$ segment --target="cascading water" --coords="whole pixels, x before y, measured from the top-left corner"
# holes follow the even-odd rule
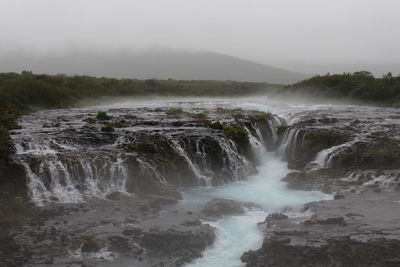
[[[354,140],[350,141],[343,144],[331,147],[327,149],[325,149],[321,151],[316,155],[314,160],[309,163],[306,167],[306,169],[314,169],[327,168],[331,167],[331,159],[336,155],[341,152],[341,150],[352,145],[353,144],[359,139],[357,138]]]
[[[34,203],[42,205],[48,202],[76,203],[92,198],[103,198],[113,192],[147,193],[156,188],[171,189],[171,182],[176,186],[211,186],[241,180],[254,171],[254,163],[258,161],[264,152],[264,143],[262,130],[253,122],[248,130],[250,146],[248,153],[239,151],[237,144],[219,131],[210,132],[209,128],[194,128],[190,125],[183,131],[176,127],[171,129],[169,134],[159,135],[159,128],[146,124],[138,124],[135,117],[131,123],[132,127],[127,127],[112,134],[101,133],[94,125],[82,121],[94,120],[95,112],[78,110],[59,111],[56,117],[57,124],[53,124],[51,115],[38,113],[38,123],[22,122],[25,127],[12,136],[15,152],[14,159],[24,167],[26,172],[29,192]],[[148,138],[160,142],[167,150],[168,157],[176,157],[169,162],[162,159],[153,159],[151,154],[142,154],[129,150],[129,145],[136,142],[142,142],[138,138]],[[115,117],[125,116],[133,110],[113,109]],[[276,134],[269,121],[264,121],[264,127],[271,135]],[[146,177],[145,183],[158,183],[154,186],[147,184],[140,187],[141,176]],[[142,115],[148,120],[149,111],[145,110]],[[174,169],[176,174],[171,176],[171,169]],[[151,118],[157,118],[158,114],[153,114]],[[163,122],[163,116],[158,122]],[[45,126],[39,127],[42,122]],[[182,160],[187,164],[181,164]]]
[[[324,106],[294,105],[264,103],[260,98],[246,101],[242,99],[217,100],[167,101],[150,103],[116,104],[113,109],[109,106],[85,110],[53,111],[61,127],[52,126],[51,112],[29,115],[22,123],[22,129],[14,132],[12,136],[15,149],[14,160],[24,166],[32,199],[38,206],[47,202],[80,202],[105,196],[115,191],[125,192],[128,187],[137,187],[141,180],[145,180],[140,189],[145,193],[145,189],[152,181],[157,180],[157,186],[170,186],[174,181],[179,188],[181,180],[190,180],[187,185],[195,187],[183,192],[184,199],[177,205],[184,205],[186,210],[198,210],[212,198],[223,198],[254,203],[260,206],[261,210],[249,210],[243,215],[224,217],[217,221],[207,222],[216,227],[217,237],[214,244],[203,252],[203,256],[187,266],[241,266],[240,255],[250,249],[258,249],[264,237],[257,227],[257,223],[263,221],[269,213],[283,211],[290,217],[307,218],[312,214],[300,212],[300,206],[307,202],[330,198],[330,196],[314,191],[289,191],[281,180],[289,171],[285,162],[298,154],[295,148],[302,144],[303,133],[308,131],[307,125],[295,124],[297,115],[300,121],[311,118],[317,126],[320,118],[324,118]],[[203,125],[191,118],[165,116],[165,107],[182,107],[185,113],[198,114],[200,107],[205,109],[210,122],[226,115],[216,112],[218,105],[235,109],[241,106],[245,111],[256,110],[278,114],[266,121],[261,119],[248,122],[239,120],[221,121],[227,125],[239,122],[249,133],[251,156],[245,154],[232,139],[227,138],[224,133]],[[361,181],[369,185],[391,186],[399,181],[399,174],[390,170],[384,173],[371,171],[346,173],[341,177],[342,182],[357,183]],[[89,115],[93,119],[99,110],[106,110],[115,118],[128,115],[132,118],[128,125],[111,133],[102,133],[99,128],[105,123],[101,122],[91,124],[86,122]],[[126,147],[144,138],[148,143],[155,140],[169,144],[164,158],[156,157],[155,153],[146,154],[130,150]],[[308,165],[307,169],[330,167],[336,154],[353,143],[349,142],[319,152],[314,161]],[[357,119],[351,122],[346,121],[346,127],[371,126],[368,113],[363,110],[354,115],[354,111],[345,107],[334,107],[346,117]],[[398,123],[389,112],[384,120],[391,124]],[[254,162],[258,163],[258,174],[248,177],[254,167]],[[161,112],[149,109],[136,109],[140,106],[162,108]],[[169,172],[165,169],[170,161],[177,172]],[[340,126],[327,121],[326,128]],[[52,127],[39,127],[44,122]],[[358,121],[362,115],[367,123]],[[398,139],[398,131],[392,133]],[[285,131],[278,134],[277,128]],[[265,152],[275,150],[276,154]],[[385,128],[375,127],[380,131]],[[220,161],[215,167],[215,161]],[[358,131],[363,133],[362,127]]]
[[[285,131],[285,132],[280,145],[278,149],[278,154],[282,157],[286,159],[292,159],[296,150],[296,148],[298,137],[300,133],[299,129],[295,127],[292,127]]]
[[[277,212],[288,206],[293,207],[299,206],[307,202],[325,199],[329,199],[331,196],[315,191],[295,191],[286,189],[285,183],[280,180],[290,171],[285,163],[271,153],[264,154],[263,164],[258,168],[259,173],[247,180],[224,185],[220,187],[203,189],[192,190],[186,193],[184,198],[183,205],[192,206],[204,205],[209,200],[215,198],[225,198],[240,201],[252,202],[261,206],[263,210],[248,211],[244,215],[236,216],[228,216],[215,222],[208,222],[212,225],[217,228],[217,239],[214,245],[205,251],[203,257],[186,266],[202,266],[206,267],[229,266],[241,266],[240,256],[245,251],[258,248],[261,244],[263,239],[262,234],[257,227],[257,223],[264,220],[268,213]],[[298,212],[293,211],[287,214],[290,216],[306,216],[308,215]]]
[[[126,192],[125,186],[128,176],[126,164],[122,155],[111,156],[105,155],[87,155],[80,155],[80,157],[61,158],[56,155],[48,156],[44,158],[37,159],[39,163],[30,160],[23,157],[17,159],[25,168],[28,180],[28,186],[29,192],[34,203],[38,205],[42,205],[46,202],[51,202],[53,201],[67,203],[73,203],[82,202],[85,198],[92,197],[101,197],[115,191]]]

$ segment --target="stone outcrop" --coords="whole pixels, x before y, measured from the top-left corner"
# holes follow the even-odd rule
[[[278,152],[288,161],[288,166],[295,170],[283,178],[288,188],[298,190],[317,190],[332,194],[332,200],[306,204],[300,213],[305,217],[294,216],[290,213],[270,215],[258,225],[264,234],[263,246],[257,250],[245,252],[240,259],[248,266],[328,266],[400,266],[400,258],[396,251],[400,249],[400,231],[395,225],[398,220],[398,192],[400,188],[399,117],[394,110],[380,110],[379,116],[373,114],[366,108],[348,108],[348,111],[337,111],[331,113],[322,111],[309,111],[296,114],[297,120],[293,124],[283,128],[280,137]]]
[[[236,201],[228,199],[217,198],[208,201],[201,211],[202,215],[209,220],[213,220],[229,215],[238,215],[245,214],[246,210],[257,209],[261,209],[261,207],[253,203]]]
[[[98,117],[95,110],[60,110],[30,114],[21,118],[22,128],[15,131],[12,136],[15,153],[12,157],[14,161],[25,169],[29,194],[34,202],[41,205],[47,202],[80,202],[88,198],[103,197],[115,191],[122,191],[144,195],[155,194],[179,198],[178,187],[213,186],[243,179],[256,172],[255,166],[265,143],[276,145],[276,126],[283,122],[272,114],[254,111],[232,110],[187,110],[167,108],[154,109],[142,108],[140,109],[112,109]],[[108,130],[103,130],[106,125]]]
[[[306,217],[299,222],[298,218],[275,215],[268,216],[265,221],[259,225],[265,235],[262,247],[257,250],[244,253],[241,258],[248,266],[353,266],[399,266],[400,258],[397,252],[400,247],[400,230],[395,226],[397,217],[392,210],[398,210],[395,199],[398,199],[398,194],[393,192],[383,195],[370,191],[359,194],[352,194],[340,199],[307,204],[304,209],[312,212],[312,218]]]

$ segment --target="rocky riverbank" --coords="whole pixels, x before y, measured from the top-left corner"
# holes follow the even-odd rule
[[[213,243],[215,236],[213,227],[201,221],[205,213],[184,210],[176,203],[181,197],[180,190],[185,187],[214,186],[243,179],[256,172],[256,166],[265,145],[273,149],[277,126],[284,124],[283,120],[269,113],[222,108],[208,109],[184,109],[172,107],[152,108],[94,110],[90,109],[44,111],[21,117],[21,129],[13,131],[13,144],[16,150],[12,157],[26,184],[25,201],[21,202],[22,208],[19,228],[9,225],[3,236],[1,260],[7,266],[31,265],[74,266],[114,265],[139,266],[179,266],[201,256],[204,249]],[[219,210],[212,214],[218,217]]]
[[[279,116],[270,113],[221,105],[207,106],[203,103],[191,105],[129,108],[93,108],[44,111],[21,117],[21,128],[11,132],[14,151],[9,168],[1,169],[5,182],[1,189],[0,207],[5,215],[0,221],[2,228],[0,235],[0,261],[7,266],[180,266],[199,258],[216,237],[215,229],[207,223],[225,216],[239,215],[262,207],[250,203],[217,198],[194,210],[179,205],[183,188],[213,187],[246,179],[257,171],[257,166],[265,150],[274,152],[285,160],[293,171],[283,178],[290,190],[318,190],[332,194],[335,199],[305,205],[295,217],[289,206],[277,214],[270,214],[259,226],[265,237],[261,249],[244,253],[241,260],[250,266],[396,266],[399,262],[395,252],[399,247],[399,233],[396,225],[400,219],[400,135],[400,112],[393,109],[358,107],[341,107],[304,109],[290,108]]]
[[[13,232],[12,253],[5,255],[2,262],[11,266],[98,266],[104,264],[135,266],[174,266],[189,262],[194,258],[201,256],[202,251],[212,243],[215,237],[213,227],[203,223],[189,210],[178,210],[174,207],[175,199],[155,197],[140,197],[129,195],[115,195],[109,200],[99,200],[78,204],[54,204],[43,207],[36,207],[27,213],[28,220],[20,230]],[[10,246],[6,251],[10,252]]]
[[[360,111],[349,109],[344,112],[329,112],[313,111],[300,113],[293,124],[288,126],[283,137],[287,139],[288,146],[282,147],[281,153],[288,161],[289,166],[296,170],[284,178],[288,188],[298,190],[319,190],[334,194],[334,200],[309,203],[302,208],[302,212],[310,215],[299,218],[291,216],[286,210],[279,214],[271,214],[258,226],[264,232],[264,242],[260,249],[244,253],[241,258],[248,266],[382,266],[399,266],[400,233],[398,227],[400,220],[400,169],[399,112],[394,110],[384,114],[378,112],[379,117],[369,113],[362,114]]]

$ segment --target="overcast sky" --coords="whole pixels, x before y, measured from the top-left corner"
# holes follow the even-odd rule
[[[266,63],[284,66],[293,65],[300,69],[302,64],[356,64],[360,62],[378,64],[400,64],[400,0],[208,0],[51,0],[0,0],[0,52],[18,49],[41,51],[62,51],[75,49],[108,50],[124,48],[133,49],[141,49],[151,47],[161,47],[208,50]]]

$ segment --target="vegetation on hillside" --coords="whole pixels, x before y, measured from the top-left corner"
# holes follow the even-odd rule
[[[330,74],[319,76],[319,75],[283,88],[281,92],[291,93],[295,92],[302,93],[309,95],[334,98],[354,100],[379,105],[400,106],[400,76],[396,77],[389,73],[380,78],[376,78],[370,73],[366,71],[360,71],[360,72],[331,75]]]
[[[147,80],[106,78],[99,78],[87,76],[77,76],[33,74],[27,71],[20,73],[0,73],[0,165],[6,161],[9,149],[9,131],[18,127],[16,120],[20,115],[32,111],[45,108],[59,108],[74,105],[78,100],[107,96],[141,96],[145,95],[174,96],[236,96],[255,93],[267,92],[271,89],[275,89],[279,86],[262,83],[224,81],[192,81],[158,80],[153,79]],[[274,91],[280,93],[303,93],[307,95],[320,96],[332,98],[356,100],[381,105],[400,106],[400,77],[394,77],[389,73],[380,78],[373,77],[371,73],[364,71],[352,73],[346,73],[339,75],[329,75],[317,76]],[[97,120],[108,120],[107,114],[99,113]],[[166,112],[176,116],[180,111],[171,109]]]
[[[58,108],[71,106],[79,100],[98,97],[109,96],[131,96],[154,95],[165,96],[169,95],[178,96],[231,96],[265,92],[268,88],[272,88],[277,86],[264,83],[260,83],[225,81],[192,81],[158,80],[153,79],[147,80],[127,79],[99,78],[87,76],[77,76],[33,74],[27,71],[25,71],[20,74],[14,73],[0,73],[0,165],[6,161],[9,148],[9,130],[14,129],[18,127],[16,120],[22,114],[35,110],[46,108]],[[99,113],[98,120],[108,120],[107,114]]]

